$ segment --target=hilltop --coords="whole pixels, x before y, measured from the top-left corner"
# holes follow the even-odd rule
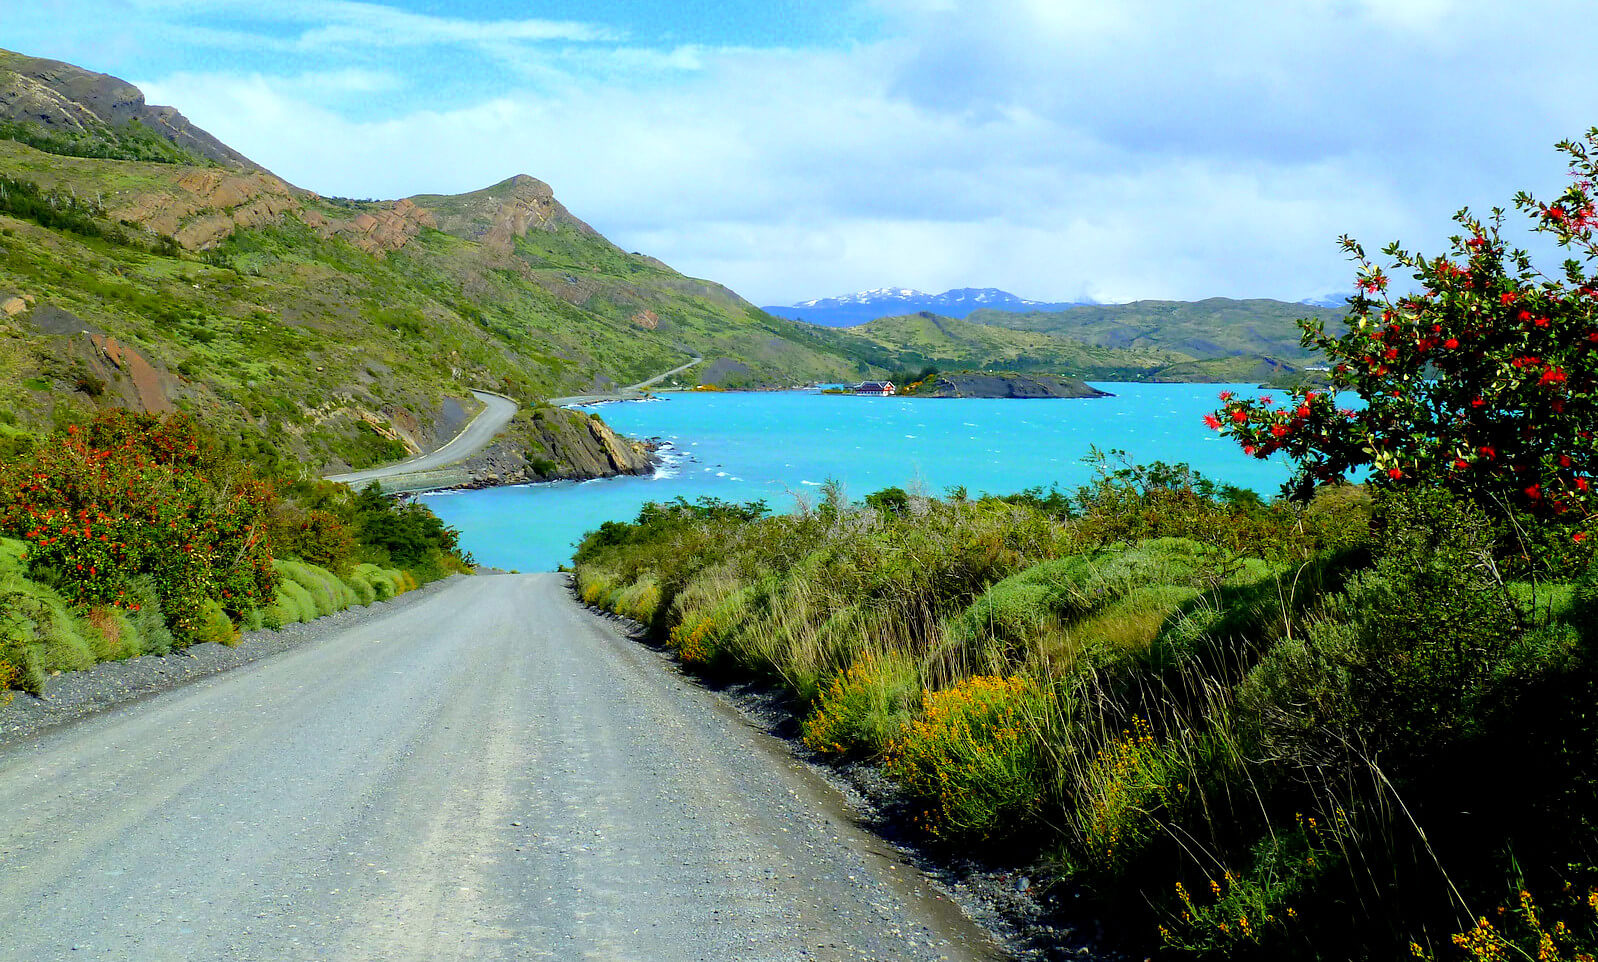
[[[846,344],[853,340],[853,352],[878,367],[914,373],[928,367],[950,370],[970,369],[1058,374],[1101,380],[1138,380],[1210,382],[1259,381],[1297,376],[1304,360],[1289,363],[1255,354],[1218,354],[1216,349],[1189,352],[1145,338],[1135,343],[1111,346],[1056,334],[977,322],[999,312],[981,311],[963,321],[926,312],[877,320],[833,332]]]
[[[528,407],[549,396],[599,390],[651,377],[699,355],[723,387],[753,387],[858,377],[863,369],[809,326],[771,317],[716,283],[683,276],[654,258],[623,251],[567,210],[546,183],[522,174],[473,193],[368,201],[325,197],[286,182],[200,130],[171,108],[148,106],[135,86],[69,65],[0,51],[0,346],[0,386],[11,400],[2,414],[8,431],[37,429],[67,415],[114,403],[150,411],[188,409],[216,422],[256,456],[339,470],[389,460],[446,438],[472,411],[471,388],[502,392]],[[527,426],[507,444],[530,464],[578,461],[538,446],[547,433]]]
[[[1209,298],[1195,302],[1148,300],[1112,305],[1082,305],[1063,310],[1015,312],[986,309],[973,312],[967,318],[975,323],[1013,330],[1052,334],[1107,348],[1150,348],[1181,352],[1195,359],[1236,357],[1273,358],[1299,365],[1315,357],[1301,346],[1297,319],[1312,317],[1325,320],[1329,330],[1340,330],[1344,310],[1268,299]]]

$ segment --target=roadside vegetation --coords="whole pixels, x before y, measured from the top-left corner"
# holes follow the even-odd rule
[[[374,486],[361,492],[327,482],[268,479],[202,427],[181,414],[162,418],[114,409],[45,436],[8,432],[0,462],[0,688],[41,692],[51,674],[144,654],[165,654],[201,642],[235,643],[241,629],[272,628],[391,597],[453,572],[469,570],[452,531],[423,506],[387,499]]]
[[[1034,865],[1131,949],[1170,958],[1576,960],[1598,955],[1598,597],[1591,487],[1598,469],[1598,286],[1591,187],[1598,133],[1562,146],[1577,172],[1570,190],[1550,205],[1522,196],[1516,204],[1573,256],[1556,276],[1541,275],[1500,237],[1501,214],[1484,223],[1463,212],[1449,254],[1430,259],[1388,248],[1395,266],[1413,273],[1416,293],[1388,296],[1389,277],[1349,241],[1362,287],[1340,336],[1308,323],[1304,342],[1337,358],[1330,380],[1366,403],[1341,409],[1329,394],[1302,387],[1283,404],[1225,397],[1209,423],[1258,457],[1285,452],[1300,469],[1286,496],[1271,501],[1206,480],[1184,467],[1100,456],[1097,480],[1077,492],[1033,490],[1005,498],[927,497],[891,488],[852,505],[835,486],[789,515],[712,500],[647,506],[632,523],[608,523],[586,537],[575,558],[581,598],[642,622],[694,671],[764,680],[788,692],[807,746],[824,756],[877,763],[897,784],[928,842]]]

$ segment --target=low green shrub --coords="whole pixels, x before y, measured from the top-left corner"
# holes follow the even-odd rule
[[[198,614],[194,621],[192,639],[194,643],[204,643],[208,642],[226,645],[236,645],[239,640],[239,633],[220,604],[207,600],[201,604]]]
[[[816,704],[802,724],[801,731],[803,742],[814,751],[825,754],[846,754],[860,752],[876,755],[882,754],[902,731],[919,704],[923,690],[917,666],[903,653],[892,652],[879,655],[868,651],[824,687]]]
[[[919,712],[890,745],[885,764],[887,773],[898,781],[920,808],[918,822],[932,834],[947,839],[988,840],[1009,837],[1031,828],[1042,807],[1047,783],[1043,752],[1035,737],[1045,710],[1042,695],[1033,683],[1021,677],[973,676],[942,690],[924,693]]]

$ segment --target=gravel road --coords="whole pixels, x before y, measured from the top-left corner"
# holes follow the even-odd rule
[[[474,390],[472,394],[485,404],[485,408],[452,439],[434,451],[404,461],[348,473],[327,476],[326,480],[342,482],[355,487],[396,475],[426,471],[444,467],[466,460],[484,449],[511,420],[517,411],[516,403],[502,396]]]
[[[725,704],[570,600],[562,574],[459,578],[407,607],[385,611],[283,653],[0,747],[0,959],[448,960],[970,960],[1003,958],[996,945],[879,840],[858,828],[836,792]]]

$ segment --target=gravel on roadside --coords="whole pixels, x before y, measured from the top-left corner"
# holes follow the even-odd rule
[[[308,622],[291,624],[281,629],[244,632],[236,646],[202,643],[165,656],[152,655],[101,663],[83,671],[59,673],[48,678],[42,697],[18,692],[8,705],[0,705],[0,745],[16,743],[91,714],[188,684],[193,681],[318,641],[352,624],[409,606],[433,594],[461,575],[454,575],[406,593],[393,600],[355,607]]]

